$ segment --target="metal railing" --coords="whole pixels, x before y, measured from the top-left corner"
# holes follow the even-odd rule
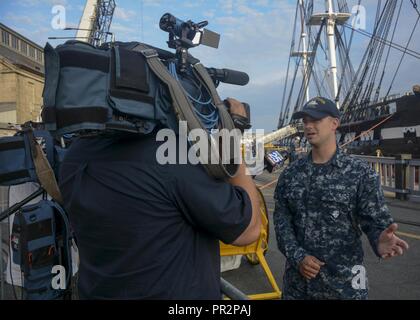
[[[420,159],[416,159],[414,160],[410,160],[409,163],[409,167],[408,169],[409,173],[408,187],[410,191],[411,194],[418,196],[420,196]]]
[[[395,181],[395,172],[396,160],[395,158],[387,157],[362,156],[358,155],[357,157],[362,159],[369,163],[372,168],[379,174],[382,187],[383,187],[384,191],[396,192]]]
[[[411,197],[420,197],[420,159],[413,159],[408,155],[401,155],[398,157],[379,157],[358,155],[357,157],[368,162],[375,171],[379,174],[382,187],[384,191],[393,192],[395,193],[397,198],[401,200],[407,200]]]

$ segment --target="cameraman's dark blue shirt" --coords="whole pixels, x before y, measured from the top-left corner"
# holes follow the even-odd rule
[[[244,190],[224,182],[215,181],[209,177],[202,166],[184,165],[161,165],[157,163],[156,152],[160,144],[151,136],[131,138],[87,138],[76,140],[72,145],[62,165],[60,177],[60,185],[65,203],[78,244],[80,257],[79,294],[81,298],[104,299],[220,299],[220,272],[219,239],[227,243],[234,241],[247,227],[251,218],[251,201]]]

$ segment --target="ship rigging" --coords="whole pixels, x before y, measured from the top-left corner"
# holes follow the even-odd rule
[[[366,19],[366,10],[361,0],[350,10],[346,0],[325,0],[325,12],[314,14],[314,6],[322,1],[297,0],[293,31],[278,125],[281,128],[296,123],[291,117],[293,113],[300,110],[304,103],[314,96],[323,96],[335,101],[342,113],[341,124],[337,137],[339,144],[346,147],[349,152],[373,155],[379,150],[382,154],[391,155],[408,153],[420,156],[420,100],[416,91],[399,94],[391,94],[401,74],[401,67],[407,58],[419,65],[420,53],[413,49],[414,39],[418,38],[418,27],[420,16],[416,0],[405,1],[397,0],[378,1],[373,26],[373,32],[368,32],[362,26]],[[408,39],[402,43],[398,36],[406,11],[415,16],[414,23],[408,31]],[[354,64],[352,57],[355,49],[355,35],[366,37],[368,42],[358,64]],[[280,142],[288,146],[293,141],[290,137]],[[322,63],[323,56],[328,65]],[[406,26],[403,33],[407,34]]]

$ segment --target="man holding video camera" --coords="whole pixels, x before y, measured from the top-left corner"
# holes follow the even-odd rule
[[[241,246],[252,243],[258,238],[260,231],[259,199],[255,185],[250,176],[246,176],[244,164],[240,165],[237,175],[225,182],[212,179],[201,165],[160,165],[155,156],[160,143],[156,141],[155,135],[129,137],[121,135],[109,137],[81,138],[73,142],[62,165],[60,189],[75,233],[80,253],[79,296],[83,299],[221,299],[219,240]],[[244,115],[243,104],[233,99],[229,99],[231,114]]]

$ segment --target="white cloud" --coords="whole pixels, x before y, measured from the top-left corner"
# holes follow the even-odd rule
[[[223,14],[229,15],[233,14],[233,9],[234,7],[233,0],[219,0],[219,4],[221,8]]]
[[[262,16],[262,13],[243,4],[239,5],[238,4],[237,9],[236,7],[238,13],[250,16]]]
[[[269,6],[270,3],[269,0],[255,0],[255,5],[263,7],[265,7]]]
[[[261,74],[250,80],[250,84],[256,87],[265,87],[272,84],[281,85],[282,81],[284,81],[286,73],[284,70],[280,70],[274,69],[271,73]]]
[[[234,26],[238,25],[241,21],[243,19],[239,18],[230,16],[226,16],[224,17],[220,17],[215,19],[216,22],[221,25],[230,25]]]
[[[162,5],[161,0],[143,0],[143,5],[149,7],[160,7]]]
[[[203,12],[203,16],[209,18],[213,18],[215,15],[215,10],[208,10]]]
[[[22,27],[33,26],[36,24],[33,16],[28,16],[22,15],[18,16],[10,13],[8,13],[6,17],[6,19],[18,25],[22,28]]]
[[[32,7],[42,5],[48,5],[52,6],[57,5],[70,6],[67,0],[15,0],[15,3],[25,7]]]
[[[73,22],[67,22],[66,25],[67,28],[79,28],[79,23]]]
[[[134,33],[136,30],[132,27],[127,26],[119,23],[113,23],[111,27],[111,32],[117,32],[121,34],[122,33]]]
[[[131,19],[137,15],[137,13],[136,12],[132,10],[128,10],[118,6],[115,8],[114,17],[125,21],[133,20]]]
[[[203,5],[203,1],[187,1],[182,4],[183,7],[188,8],[198,8]]]

